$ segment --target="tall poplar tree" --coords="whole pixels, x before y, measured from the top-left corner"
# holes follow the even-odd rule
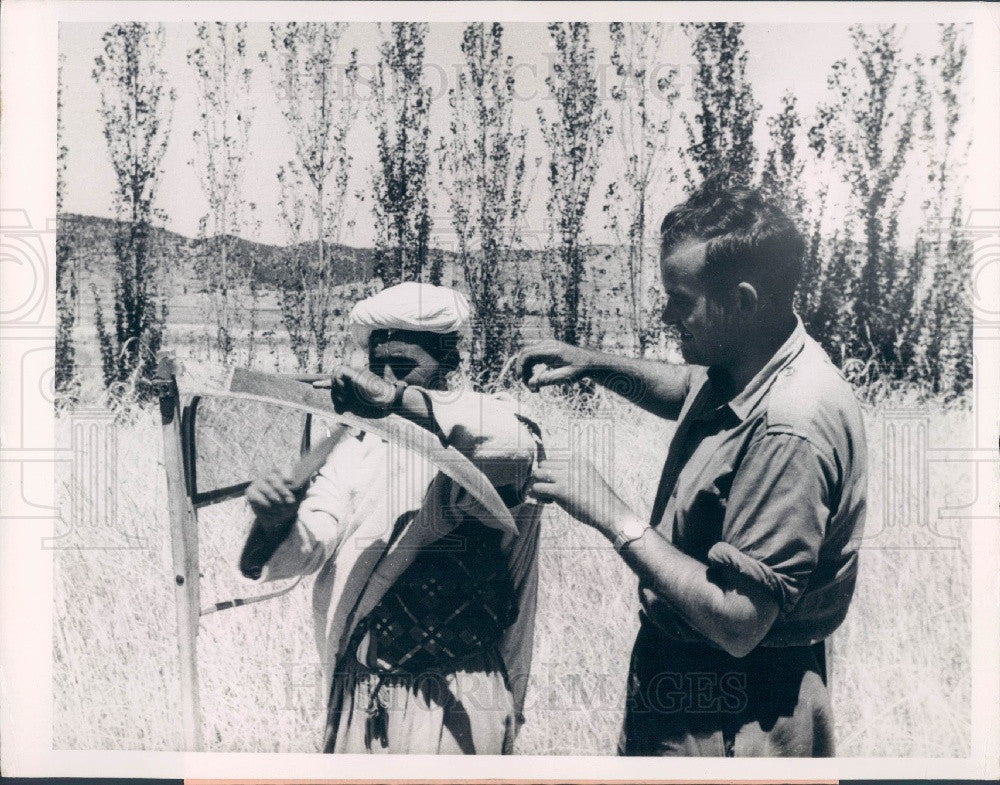
[[[423,82],[425,40],[430,27],[427,23],[399,22],[382,27],[383,38],[372,84],[371,118],[376,130],[378,161],[372,169],[373,205],[375,221],[374,273],[387,285],[406,280],[421,280],[428,265],[429,242],[432,225],[430,214],[428,173],[429,113],[432,89]]]
[[[348,151],[347,136],[357,114],[357,52],[352,50],[346,61],[340,59],[340,40],[347,26],[343,23],[303,23],[271,24],[271,51],[262,53],[262,59],[270,66],[274,88],[294,143],[296,158],[279,168],[278,177],[281,193],[281,209],[292,236],[293,250],[280,293],[283,318],[300,369],[323,365],[341,309],[334,267],[347,261],[334,258],[329,249],[339,242],[344,224],[344,207],[352,158]],[[315,255],[301,243],[309,237],[315,238]]]
[[[192,132],[196,157],[189,162],[197,171],[210,209],[200,222],[199,268],[212,301],[215,329],[215,350],[222,361],[229,361],[235,352],[234,332],[242,326],[248,327],[246,362],[252,364],[256,332],[256,260],[238,255],[238,235],[245,235],[251,224],[250,214],[252,206],[243,194],[250,128],[254,111],[250,95],[252,70],[247,63],[246,23],[204,22],[195,24],[196,46],[189,50],[187,59],[194,72],[198,87],[199,126]],[[239,296],[238,287],[246,286],[251,297],[249,308],[245,307]]]
[[[850,193],[849,210],[862,231],[853,274],[844,288],[846,322],[840,326],[839,359],[855,358],[877,364],[879,374],[897,378],[904,375],[913,358],[912,323],[920,275],[918,258],[907,258],[900,252],[899,217],[905,195],[904,166],[914,143],[914,126],[918,104],[912,66],[901,56],[900,33],[894,25],[873,28],[857,25],[851,27],[854,60],[837,60],[827,81],[834,100],[820,107],[819,114],[826,144]]]
[[[971,300],[972,246],[966,229],[962,191],[969,139],[962,124],[962,110],[967,48],[961,29],[955,24],[940,25],[940,50],[930,58],[926,100],[922,103],[925,128],[922,153],[930,164],[926,169],[931,194],[923,206],[924,219],[918,243],[929,258],[929,280],[922,298],[917,351],[918,373],[934,393],[946,396],[962,395],[970,388],[972,379],[972,304]]]
[[[576,345],[586,341],[591,331],[590,309],[584,285],[588,252],[584,224],[591,191],[600,162],[598,154],[608,134],[608,117],[600,99],[594,49],[590,39],[590,27],[586,22],[553,23],[547,25],[555,51],[546,83],[553,99],[551,114],[539,106],[538,114],[543,137],[549,150],[548,185],[549,238],[543,269],[549,292],[548,315],[557,339]]]
[[[448,92],[451,111],[450,135],[440,143],[441,165],[449,180],[441,186],[448,192],[458,260],[463,271],[475,314],[470,351],[470,371],[479,385],[487,386],[496,381],[503,364],[519,348],[519,328],[525,311],[525,285],[519,263],[522,219],[527,206],[525,145],[526,129],[516,126],[513,119],[514,91],[513,59],[502,55],[503,26],[496,22],[488,26],[480,22],[466,26],[460,46],[464,59],[455,87]]]
[[[613,129],[622,159],[619,176],[608,185],[604,209],[617,245],[625,255],[625,288],[630,326],[637,344],[639,355],[643,356],[660,341],[663,331],[661,313],[664,302],[658,283],[658,224],[669,196],[669,188],[677,179],[668,157],[668,147],[678,93],[678,72],[675,66],[659,67],[667,53],[665,49],[672,26],[659,23],[615,23],[609,28],[612,45],[611,62],[616,77],[610,93],[616,110]]]
[[[113,202],[118,221],[114,239],[115,275],[113,286],[113,317],[111,326],[106,325],[100,300],[95,288],[95,311],[105,387],[119,393],[133,392],[139,400],[148,399],[152,393],[151,383],[155,373],[156,355],[161,345],[167,311],[159,290],[157,262],[152,245],[153,220],[164,217],[153,207],[169,135],[174,93],[168,87],[161,59],[165,41],[163,26],[133,22],[113,25],[102,35],[103,53],[96,58],[93,76],[99,87],[104,134],[117,182]]]
[[[683,115],[689,141],[686,157],[694,164],[694,170],[687,166],[684,173],[690,189],[710,177],[723,185],[746,185],[752,182],[757,161],[757,153],[753,139],[754,128],[760,107],[753,95],[752,86],[746,73],[749,54],[742,39],[743,23],[687,23],[682,25],[691,40],[693,55],[697,65],[693,88],[698,110],[693,119]]]
[[[56,405],[60,407],[70,405],[75,401],[77,389],[76,364],[76,354],[73,339],[73,329],[76,319],[79,280],[72,259],[73,248],[64,226],[57,226],[55,268],[57,316],[55,347],[54,383],[56,395]],[[57,183],[56,194],[57,222],[61,222],[65,185],[65,174],[68,149],[64,143],[62,59],[61,55],[58,70],[57,103]]]

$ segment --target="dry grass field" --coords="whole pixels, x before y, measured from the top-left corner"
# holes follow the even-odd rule
[[[67,470],[58,483],[64,516],[73,526],[55,555],[54,740],[59,749],[169,750],[180,747],[176,638],[169,535],[158,415],[148,410],[117,426],[99,413],[63,415],[58,428],[68,443],[89,416],[88,439],[107,442],[112,479],[81,484]],[[839,755],[849,756],[967,756],[970,727],[970,575],[966,540],[960,528],[938,522],[940,508],[961,506],[973,497],[972,478],[958,465],[930,473],[925,519],[896,513],[921,499],[901,499],[894,477],[884,477],[883,426],[905,401],[890,401],[867,412],[872,467],[869,520],[857,594],[848,619],[835,636],[832,669]],[[538,620],[525,724],[516,746],[519,754],[613,754],[621,717],[627,658],[637,624],[636,580],[600,537],[549,507],[543,523]],[[210,751],[315,751],[321,737],[324,697],[318,690],[318,660],[311,628],[308,579],[282,598],[203,617],[198,641],[206,744]],[[302,419],[259,410],[228,414],[206,408],[206,421],[226,424],[204,435],[200,465],[218,471],[219,482],[295,456]],[[673,427],[601,395],[587,415],[614,440],[612,476],[620,491],[641,510],[650,504]],[[256,592],[235,567],[249,513],[241,499],[206,508],[200,513],[202,604]],[[548,391],[536,397],[517,390],[526,412],[545,425],[550,449],[567,445],[572,424],[585,418],[572,403]],[[971,416],[960,409],[930,409],[929,443],[938,446],[967,444]]]

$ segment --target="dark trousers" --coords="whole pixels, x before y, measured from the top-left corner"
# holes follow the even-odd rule
[[[828,694],[814,646],[779,648],[759,647],[745,657],[739,659],[709,645],[685,643],[666,637],[645,617],[632,652],[627,691],[625,715],[618,754],[649,756],[789,756],[822,757],[833,755],[833,724]]]

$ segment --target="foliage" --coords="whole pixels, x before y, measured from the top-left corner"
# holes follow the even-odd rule
[[[57,314],[54,373],[55,399],[56,406],[60,407],[73,404],[76,399],[78,385],[76,363],[76,351],[73,340],[73,328],[78,314],[78,273],[72,259],[72,246],[64,226],[57,226],[55,266],[55,279]],[[65,188],[65,176],[68,148],[64,143],[62,58],[60,57],[57,92],[57,184],[56,193],[57,215],[61,215]]]
[[[375,220],[375,274],[387,286],[401,281],[420,280],[428,263],[431,223],[428,188],[428,144],[430,131],[428,121],[432,90],[423,83],[425,41],[429,28],[428,23],[393,22],[386,28],[380,25],[384,37],[379,48],[380,56],[372,82],[371,120],[375,127],[378,161],[372,168],[373,209]]]
[[[95,310],[105,388],[125,387],[133,389],[138,400],[150,398],[156,354],[161,344],[167,309],[159,296],[156,258],[150,240],[153,219],[163,220],[153,206],[169,134],[173,91],[166,88],[166,73],[160,64],[164,41],[164,28],[143,23],[114,24],[102,35],[103,53],[96,58],[93,77],[99,86],[104,133],[117,182],[114,198],[115,211],[121,222],[114,243],[116,264],[113,291],[113,325],[109,328],[105,323],[99,297],[95,288]]]
[[[584,225],[590,193],[600,161],[598,154],[608,134],[608,118],[599,96],[594,48],[591,43],[589,25],[583,22],[561,23],[552,22],[547,27],[556,50],[545,82],[554,100],[554,112],[548,118],[542,107],[537,108],[541,131],[550,153],[548,180],[550,189],[547,207],[549,222],[549,241],[543,264],[543,275],[548,286],[549,298],[546,310],[557,339],[575,345],[586,342],[591,332],[591,306],[586,300],[584,286],[588,251]]]
[[[439,281],[444,271],[460,266],[477,313],[471,349],[473,372],[489,385],[517,347],[525,320],[547,320],[558,339],[601,344],[615,317],[627,327],[613,349],[646,355],[670,348],[659,318],[662,296],[655,268],[655,227],[670,198],[710,177],[734,184],[755,183],[795,219],[807,240],[804,273],[795,304],[809,329],[856,384],[919,384],[933,395],[960,396],[971,383],[970,241],[963,230],[962,173],[968,146],[963,94],[966,51],[959,26],[943,25],[939,46],[910,59],[902,55],[902,32],[893,27],[852,27],[853,54],[832,66],[830,97],[808,118],[790,92],[767,120],[768,147],[755,148],[754,128],[759,110],[748,76],[749,57],[740,24],[684,24],[695,63],[692,112],[681,113],[685,150],[670,137],[679,100],[677,73],[663,63],[668,25],[612,23],[610,63],[598,63],[586,23],[548,25],[553,50],[546,98],[536,111],[549,157],[545,252],[525,251],[522,222],[530,193],[524,129],[517,124],[513,63],[503,54],[501,25],[463,25],[461,68],[449,100],[450,132],[440,143],[440,186],[447,195],[456,252],[430,247],[429,114],[431,91],[425,83],[426,24],[387,24],[371,81],[376,163],[371,173],[377,240],[373,251],[341,246],[350,166],[347,138],[358,108],[356,55],[337,54],[346,25],[273,24],[266,61],[296,154],[278,170],[281,210],[292,242],[280,249],[243,240],[255,225],[253,206],[242,197],[253,120],[243,25],[197,24],[189,61],[197,80],[200,121],[194,135],[195,160],[209,204],[196,245],[184,240],[169,252],[179,273],[196,252],[215,315],[215,354],[225,357],[256,338],[255,295],[273,286],[298,367],[319,369],[339,350],[339,323],[353,296],[345,284],[375,276],[385,284],[406,278]],[[67,230],[71,219],[61,215],[56,253],[57,327],[56,385],[60,400],[70,400],[80,357],[72,339],[83,275],[100,276],[114,256],[114,311],[103,287],[95,304],[105,385],[142,385],[163,334],[164,257],[153,198],[169,127],[169,98],[156,58],[164,45],[162,29],[120,24],[107,33],[96,72],[115,173],[116,238],[109,251]],[[612,244],[597,250],[586,232],[588,202],[605,152],[614,164],[602,205]],[[609,65],[606,94],[602,96],[601,65]],[[527,288],[542,286],[538,304]],[[67,152],[60,144],[60,179]]]
[[[355,289],[366,288],[363,282],[353,285],[343,281],[358,276],[342,275],[345,268],[359,269],[356,261],[347,248],[339,245],[327,248],[327,260],[321,268],[317,263],[316,246],[310,243],[298,242],[290,246],[283,257],[283,274],[278,283],[278,296],[284,325],[299,369],[318,371],[340,357],[341,346],[338,337],[350,308],[356,300]],[[304,184],[291,168],[283,167],[278,171],[281,211],[293,238],[303,237],[309,211],[303,196]]]
[[[742,39],[743,23],[686,23],[681,26],[692,40],[692,51],[697,67],[694,83],[694,97],[699,107],[693,123],[686,114],[682,115],[686,127],[690,145],[687,149],[684,172],[690,190],[709,176],[723,184],[746,185],[752,181],[758,157],[753,140],[754,127],[761,106],[754,100],[752,87],[746,72],[749,54]]]
[[[804,165],[798,152],[799,142],[799,130],[802,124],[797,109],[797,100],[793,93],[787,92],[782,96],[780,112],[767,120],[771,145],[765,157],[760,183],[761,192],[771,200],[780,203],[790,216],[797,217],[805,213],[806,199],[803,179]]]
[[[198,108],[200,125],[192,132],[197,157],[190,162],[200,174],[201,184],[209,205],[209,211],[200,221],[200,272],[213,304],[215,325],[214,348],[220,360],[227,362],[235,354],[234,331],[243,323],[247,328],[245,362],[252,365],[256,345],[256,318],[258,291],[255,259],[236,255],[237,236],[252,233],[253,223],[248,214],[256,207],[243,196],[250,127],[254,112],[250,94],[252,70],[247,64],[246,23],[202,22],[195,25],[197,45],[188,52],[187,59],[195,74],[198,86]],[[238,288],[247,287],[250,297],[249,308],[243,308],[235,295]]]
[[[317,368],[329,361],[328,351],[343,305],[335,281],[335,268],[345,260],[330,256],[328,246],[338,242],[344,226],[344,207],[352,156],[348,153],[347,134],[357,114],[356,88],[357,76],[357,53],[352,51],[346,66],[338,63],[339,42],[346,26],[342,23],[293,23],[271,25],[271,53],[262,53],[262,59],[270,64],[274,87],[295,145],[297,159],[279,167],[278,180],[281,192],[281,212],[296,245],[290,265],[289,283],[279,292],[283,317],[300,369]],[[314,261],[301,241],[314,225],[318,254]],[[313,197],[311,206],[306,204],[304,192]]]
[[[675,103],[679,96],[676,67],[671,66],[665,71],[658,67],[658,57],[663,55],[671,27],[660,23],[627,23],[610,23],[611,59],[616,79],[610,94],[618,113],[614,129],[623,159],[620,166],[621,176],[608,184],[604,209],[608,217],[608,227],[625,256],[625,292],[629,323],[636,340],[639,356],[644,358],[650,349],[662,342],[664,329],[660,316],[665,302],[658,280],[658,217],[663,213],[665,192],[676,179],[671,163],[666,159]]]
[[[920,282],[919,255],[905,256],[900,247],[899,218],[905,195],[904,165],[913,146],[918,94],[912,67],[901,58],[898,30],[891,25],[873,29],[853,25],[851,32],[856,62],[836,61],[828,81],[835,100],[819,108],[817,124],[812,131],[816,150],[831,157],[850,193],[848,212],[860,232],[860,241],[845,235],[841,252],[850,260],[843,280],[824,282],[837,302],[834,329],[820,337],[840,365],[851,359],[873,364],[876,374],[904,378],[912,361],[916,331],[916,292]]]
[[[961,106],[967,48],[956,24],[941,25],[940,35],[941,51],[930,59],[929,94],[922,104],[924,111],[923,153],[931,164],[927,168],[927,182],[930,194],[923,204],[923,229],[917,241],[919,252],[927,255],[930,281],[920,304],[921,318],[915,360],[916,375],[936,395],[959,395],[968,390],[972,380],[972,305],[971,300],[972,246],[963,224],[963,205],[959,188],[962,183],[956,172],[963,169],[969,144],[961,129]]]
[[[464,273],[474,313],[470,351],[470,372],[480,385],[493,385],[505,362],[519,347],[519,326],[525,314],[525,286],[517,249],[521,242],[521,223],[526,209],[525,156],[526,129],[515,127],[513,119],[514,81],[512,57],[502,55],[502,25],[475,23],[466,26],[460,46],[465,60],[455,88],[448,92],[451,111],[450,136],[440,142],[441,171],[450,178],[441,188],[448,192],[458,260]]]
[[[830,166],[825,164],[815,145],[822,146],[822,136],[816,128],[806,140],[802,130],[803,124],[795,95],[787,91],[782,97],[780,110],[767,120],[770,144],[764,160],[759,183],[760,190],[770,200],[778,204],[802,231],[806,243],[802,278],[796,293],[795,306],[810,333],[816,336],[828,335],[837,330],[837,293],[843,291],[849,272],[846,266],[851,261],[844,256],[840,232],[835,229],[832,234],[825,231],[824,222],[828,206],[829,182],[834,175]],[[815,184],[815,188],[807,196],[806,183]]]

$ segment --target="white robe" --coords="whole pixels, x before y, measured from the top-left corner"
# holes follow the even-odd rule
[[[422,548],[447,534],[462,517],[443,512],[456,506],[473,517],[491,519],[473,498],[421,456],[399,446],[347,429],[308,489],[291,532],[266,565],[261,579],[278,580],[319,571],[314,588],[314,626],[324,670],[326,695],[355,627],[377,604]],[[543,456],[538,427],[517,413],[517,404],[466,390],[456,391],[428,391],[436,420],[447,442],[467,456],[497,488],[512,486],[523,492],[535,462]],[[537,590],[537,553],[541,505],[524,501],[511,509],[519,535],[505,534],[502,545],[515,590],[519,615],[501,640],[500,650],[508,675],[516,715],[520,723],[530,666]],[[399,519],[407,519],[390,547],[390,538]]]

